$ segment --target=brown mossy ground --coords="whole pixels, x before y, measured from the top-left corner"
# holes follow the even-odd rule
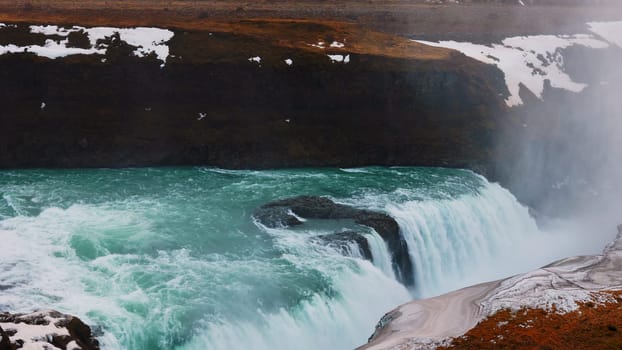
[[[444,60],[449,58],[451,51],[447,49],[427,46],[412,41],[402,37],[367,29],[355,23],[328,19],[296,19],[264,18],[242,19],[232,18],[220,19],[187,18],[183,16],[174,16],[160,11],[161,17],[143,16],[143,11],[130,11],[129,16],[127,12],[108,11],[95,15],[83,10],[62,12],[46,12],[20,13],[3,12],[0,6],[0,23],[48,23],[69,26],[77,24],[84,26],[117,26],[122,27],[145,26],[155,26],[193,33],[200,32],[215,32],[237,36],[243,36],[252,41],[261,41],[267,45],[318,53],[318,47],[312,46],[322,42],[328,53],[335,54],[345,53],[364,54],[397,58],[412,58],[424,60]],[[21,44],[15,33],[11,33],[11,39],[15,42],[7,42],[3,44]],[[329,46],[334,41],[344,44],[344,48]],[[25,25],[18,28],[32,39],[32,35],[25,30]],[[231,56],[232,51],[228,49],[227,54]],[[8,29],[17,33],[18,29]],[[7,40],[0,39],[0,44]],[[46,41],[42,35],[41,42]],[[270,54],[267,49],[264,55]]]
[[[515,1],[504,2],[500,1],[477,0],[467,3],[463,1],[431,4],[428,0],[295,0],[257,0],[251,1],[229,0],[127,0],[120,1],[102,0],[0,0],[0,22],[55,23],[93,25],[134,26],[140,25],[178,28],[188,30],[202,30],[208,22],[228,22],[235,20],[260,18],[328,20],[353,23],[359,26],[379,32],[429,40],[447,39],[486,42],[502,39],[509,36],[535,34],[574,34],[585,30],[585,22],[597,20],[619,20],[616,9],[611,6],[617,5],[617,0],[601,0],[598,6],[578,6],[566,0],[537,0],[542,6],[521,6]]]
[[[588,302],[579,304],[579,308],[575,311],[562,314],[557,312],[538,309],[525,308],[517,311],[505,310],[500,311],[482,321],[474,328],[461,337],[454,339],[451,346],[440,348],[446,350],[470,350],[501,349],[566,350],[570,349],[617,350],[622,349],[622,291],[595,293],[595,300],[608,299],[608,302],[600,303]]]

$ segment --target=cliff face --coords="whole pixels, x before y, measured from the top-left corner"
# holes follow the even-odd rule
[[[587,34],[599,39],[585,27],[588,21],[619,21],[619,11],[612,5],[593,6],[503,3],[435,4],[397,0],[385,2],[311,2],[259,1],[250,3],[211,1],[198,2],[128,1],[110,6],[104,0],[46,2],[35,0],[28,3],[0,3],[0,41],[0,153],[0,168],[39,167],[108,167],[174,165],[210,165],[233,168],[384,165],[444,166],[470,168],[511,189],[522,202],[545,211],[572,196],[557,188],[571,177],[578,182],[596,182],[593,169],[603,162],[586,145],[610,138],[607,122],[612,108],[600,108],[603,95],[613,96],[609,105],[620,106],[615,94],[621,78],[606,67],[617,66],[621,51],[612,43],[605,53],[574,47],[551,50],[522,65],[532,68],[527,81],[561,62],[560,72],[541,78],[545,80],[568,73],[575,83],[590,85],[583,93],[561,91],[548,82],[539,100],[523,83],[519,92],[526,106],[509,108],[502,103],[510,95],[502,73],[494,64],[478,62],[452,50],[418,44],[406,39],[453,40],[496,47],[509,37],[546,34],[566,37]],[[51,59],[22,51],[27,46],[45,47],[48,39],[58,44],[67,38],[69,49],[95,50],[95,45],[83,31],[68,36],[32,32],[30,24],[53,23],[72,29],[76,23],[88,27],[111,26],[121,28],[140,26],[171,28],[164,53],[148,52],[137,58],[137,44],[112,35],[100,37],[108,49],[92,55],[73,55]],[[586,129],[587,119],[598,121],[593,124]],[[598,153],[617,148],[605,146]],[[553,205],[541,204],[554,197]]]
[[[187,164],[203,164],[237,168],[384,164],[435,165],[477,168],[487,164],[492,156],[492,135],[499,126],[503,100],[498,91],[503,91],[501,75],[492,68],[445,49],[430,48],[395,37],[361,30],[351,25],[297,21],[266,20],[216,24],[203,30],[174,29],[174,36],[166,43],[170,51],[165,64],[153,53],[142,58],[135,55],[136,47],[114,37],[106,37],[107,51],[101,55],[74,55],[52,59],[22,52],[0,55],[0,97],[4,106],[0,113],[0,167],[109,167]],[[64,38],[30,33],[26,24],[4,29],[1,45],[43,45],[44,40]],[[86,34],[79,31],[67,46],[88,48]]]

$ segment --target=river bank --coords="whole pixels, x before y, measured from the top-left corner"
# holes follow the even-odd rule
[[[566,313],[567,322],[578,316],[572,313],[582,307],[593,308],[597,305],[607,307],[618,317],[622,311],[619,306],[621,300],[615,292],[622,290],[621,256],[622,240],[622,226],[618,226],[618,236],[606,247],[601,255],[570,257],[550,264],[539,269],[502,280],[485,283],[470,287],[429,299],[419,300],[403,305],[385,315],[367,345],[358,348],[359,350],[400,349],[446,349],[495,348],[497,342],[515,348],[526,348],[537,345],[555,349],[578,348],[585,344],[604,349],[621,343],[622,339],[616,333],[621,324],[616,321],[607,321],[617,317],[597,312],[587,314],[591,325],[580,334],[570,336],[560,329]],[[526,328],[539,327],[537,331],[529,334],[503,329],[511,321],[510,327]],[[589,322],[584,315],[580,322]],[[559,315],[557,320],[547,314]],[[603,323],[602,329],[594,325]],[[608,339],[601,344],[601,337]],[[605,329],[608,323],[610,330]],[[487,322],[489,318],[495,322]]]

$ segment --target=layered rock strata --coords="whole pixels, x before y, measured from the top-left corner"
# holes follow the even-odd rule
[[[201,29],[96,27],[61,24],[55,27],[7,22],[0,30],[0,99],[4,102],[0,117],[0,168],[47,167],[110,167],[201,164],[232,168],[257,168],[311,166],[407,165],[462,167],[485,171],[493,156],[492,134],[508,121],[500,117],[505,107],[499,92],[504,90],[501,74],[493,68],[446,49],[429,47],[399,37],[375,32],[342,22],[268,19],[202,23]],[[158,30],[168,35],[151,37]],[[147,40],[135,40],[144,34]]]

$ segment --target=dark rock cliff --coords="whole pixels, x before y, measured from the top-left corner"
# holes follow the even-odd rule
[[[42,167],[111,167],[196,164],[236,168],[297,167],[304,166],[413,165],[470,168],[485,173],[494,153],[492,136],[502,123],[503,98],[498,91],[504,91],[501,72],[448,50],[431,49],[400,39],[372,43],[375,33],[358,33],[352,27],[338,28],[306,22],[248,22],[237,28],[211,32],[177,30],[169,44],[171,55],[163,69],[155,56],[139,58],[131,54],[133,48],[124,43],[112,43],[105,57],[76,55],[53,60],[24,53],[0,55],[0,168]],[[318,52],[308,48],[300,33],[330,42],[333,36],[346,39],[352,47]],[[350,63],[332,62],[326,55],[331,53],[350,54]],[[254,56],[262,56],[260,64],[247,60]],[[283,61],[288,58],[293,60],[291,67]]]

